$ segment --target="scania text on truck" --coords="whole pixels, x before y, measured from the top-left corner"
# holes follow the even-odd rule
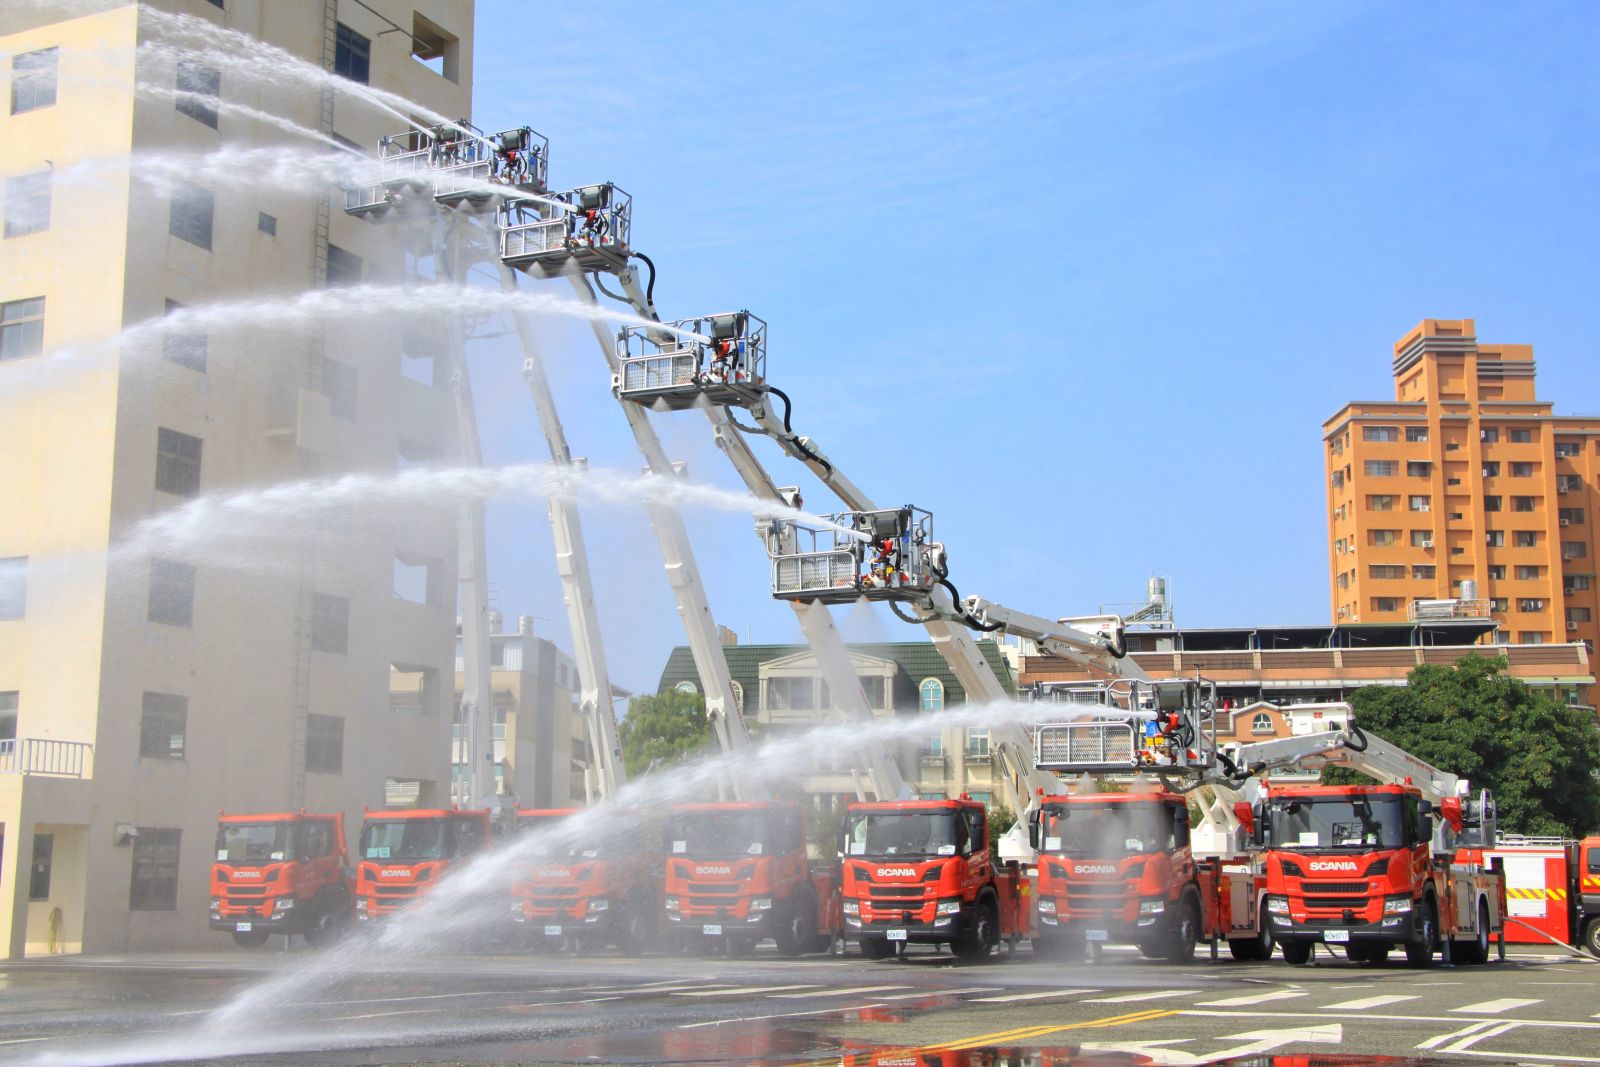
[[[669,932],[693,951],[747,953],[762,939],[772,938],[784,956],[827,950],[839,928],[839,906],[836,878],[830,865],[813,865],[807,853],[804,813],[800,804],[789,801],[747,801],[674,805],[665,832],[666,851],[663,908]]]
[[[1317,944],[1339,944],[1355,962],[1383,962],[1395,947],[1402,947],[1411,966],[1430,967],[1437,952],[1446,949],[1454,962],[1487,963],[1491,935],[1500,931],[1503,884],[1500,874],[1464,855],[1458,863],[1454,841],[1466,829],[1460,797],[1444,796],[1437,807],[1409,780],[1390,784],[1358,786],[1270,786],[1262,803],[1268,919],[1288,963],[1305,963]],[[1486,821],[1492,837],[1492,807],[1485,797]]]
[[[358,919],[367,920],[386,915],[428,890],[451,868],[488,846],[491,829],[490,813],[486,810],[417,809],[413,810],[369,811],[364,819],[359,845],[356,909]]]
[[[210,928],[231,931],[234,941],[242,947],[260,947],[274,933],[303,935],[309,944],[320,944],[350,918],[354,893],[341,814],[311,814],[302,812],[241,815],[219,814],[215,861],[211,873]]]
[[[1270,935],[1263,937],[1256,916],[1256,896],[1250,856],[1197,859],[1192,850],[1188,802],[1182,794],[1162,792],[1088,794],[1044,797],[1028,815],[1030,844],[1038,851],[1034,894],[1037,917],[1031,944],[1036,954],[1051,957],[1080,954],[1087,944],[1109,942],[1136,945],[1144,956],[1180,963],[1193,959],[1196,942],[1226,938],[1234,959],[1265,960],[1271,953]]]
[[[534,839],[516,848],[521,859],[512,890],[512,917],[535,948],[570,948],[588,953],[613,944],[625,955],[636,955],[651,945],[661,927],[660,848],[641,812],[624,827],[615,819],[598,822],[593,832],[576,841],[560,835],[559,826],[585,809],[555,809],[517,809],[515,826],[518,838],[534,834]],[[548,844],[540,843],[539,835],[552,836]]]
[[[968,797],[954,800],[859,802],[848,805],[842,844],[844,936],[859,945],[864,956],[875,959],[890,957],[909,944],[949,944],[956,956],[975,960],[987,957],[1000,942],[1013,943],[1027,934],[1027,885],[1013,862],[1003,872],[992,858],[985,805]]]

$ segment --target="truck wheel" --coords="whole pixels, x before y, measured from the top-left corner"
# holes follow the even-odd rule
[[[1259,962],[1269,960],[1275,947],[1275,941],[1271,928],[1266,928],[1253,938],[1237,938],[1228,940],[1229,955],[1237,962]]]
[[[1187,963],[1193,960],[1201,922],[1198,903],[1193,897],[1186,897],[1180,904],[1180,916],[1171,929],[1164,957],[1169,963],[1180,964]]]
[[[952,947],[955,955],[961,959],[974,962],[986,959],[992,952],[998,941],[998,918],[992,903],[984,900],[974,909],[966,928],[957,937]]]
[[[775,931],[775,942],[780,953],[787,957],[795,957],[811,950],[816,936],[816,902],[809,893],[802,892],[795,895],[785,906]]]
[[[315,911],[311,920],[302,933],[308,945],[314,947],[320,946],[332,940],[336,936],[335,905],[330,899],[315,905]]]
[[[859,942],[861,953],[866,959],[879,960],[890,958],[896,954],[896,944],[882,937],[862,937]]]
[[[1600,918],[1590,920],[1584,931],[1582,946],[1593,955],[1600,956]]]
[[[1284,960],[1291,965],[1303,965],[1310,960],[1314,943],[1305,941],[1286,941],[1281,943],[1281,948]]]
[[[232,935],[235,944],[241,948],[254,949],[265,945],[270,935],[269,931],[262,929],[253,929],[249,931],[234,931]]]
[[[1454,954],[1461,962],[1471,965],[1485,965],[1489,959],[1489,917],[1486,903],[1480,899],[1478,906],[1476,937],[1467,943],[1459,943],[1454,946]]]
[[[1431,896],[1425,900],[1422,912],[1421,928],[1416,939],[1406,943],[1405,948],[1408,965],[1415,968],[1428,968],[1433,966],[1435,953],[1438,947],[1438,932],[1436,904]]]

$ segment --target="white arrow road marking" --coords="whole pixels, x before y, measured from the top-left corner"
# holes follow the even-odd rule
[[[1542,1003],[1541,999],[1526,999],[1505,998],[1487,1001],[1449,1010],[1453,1013],[1480,1014],[1499,1014],[1510,1010]]]
[[[1335,1023],[1326,1025],[1297,1028],[1258,1030],[1228,1036],[1221,1039],[1225,1041],[1244,1040],[1251,1043],[1212,1054],[1214,1059],[1234,1058],[1259,1054],[1293,1043],[1325,1043],[1338,1044],[1342,1042],[1342,1024]]]
[[[1357,1011],[1364,1010],[1396,1004],[1421,998],[1417,995],[1379,995],[1370,997],[1340,1002],[1325,1006],[1324,1010]]]
[[[1083,1051],[1129,1053],[1140,1056],[1161,1067],[1190,1067],[1210,1062],[1212,1057],[1194,1055],[1164,1046],[1188,1043],[1194,1039],[1168,1039],[1153,1041],[1106,1042],[1083,1042],[1080,1047]]]
[[[1498,1036],[1518,1028],[1521,1024],[1514,1022],[1492,1024],[1490,1028],[1471,1035],[1465,1036],[1440,1049],[1441,1052],[1450,1053],[1464,1052],[1474,1044],[1482,1040]]]
[[[1237,1007],[1248,1006],[1267,1002],[1302,997],[1308,995],[1304,990],[1279,990],[1273,992],[1228,998],[1214,1001],[1200,1002],[1199,1007]]]
[[[1477,1032],[1495,1024],[1488,1021],[1482,1021],[1453,1032],[1437,1036],[1415,1046],[1419,1050],[1432,1050],[1445,1043]]]
[[[972,1002],[981,1003],[1003,1003],[1038,1000],[1089,993],[1099,992],[1099,989],[1059,989],[1047,991],[987,997],[980,997],[972,998]]]
[[[1176,989],[1127,994],[1109,997],[1088,999],[1084,1003],[1109,1004],[1117,1004],[1152,1000],[1189,995],[1198,995],[1201,991],[1197,989]]]

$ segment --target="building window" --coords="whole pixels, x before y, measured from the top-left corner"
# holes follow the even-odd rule
[[[1497,495],[1484,496],[1484,510],[1487,512],[1500,512],[1502,509],[1502,498]]]
[[[1488,578],[1493,581],[1505,580],[1506,574],[1506,567],[1501,563],[1496,565],[1489,565],[1486,569]]]
[[[26,605],[27,573],[28,557],[0,558],[0,621],[23,619],[25,615]]]
[[[50,224],[52,171],[47,170],[5,179],[4,236],[10,238],[46,231]]]
[[[429,69],[453,82],[459,79],[459,39],[419,13],[414,11],[411,35],[413,43],[412,56]]]
[[[1537,547],[1539,535],[1537,531],[1519,530],[1513,532],[1513,546],[1520,548],[1530,548]]]
[[[1433,565],[1412,565],[1412,579],[1430,580],[1434,580],[1436,576],[1436,567]]]
[[[1344,484],[1345,477],[1342,469],[1337,469],[1332,472],[1331,477],[1331,484],[1334,489],[1341,489]]]
[[[162,427],[158,429],[158,444],[155,488],[159,491],[182,496],[194,496],[199,493],[203,444],[200,438]]]
[[[945,706],[945,689],[941,680],[929,677],[919,684],[919,710],[926,712],[943,710]]]
[[[177,64],[176,79],[176,110],[193,118],[212,129],[218,129],[218,115],[217,106],[220,95],[220,71],[187,59],[180,59]]]
[[[1585,521],[1585,512],[1583,508],[1559,508],[1558,513],[1558,520],[1561,525],[1583,525]]]
[[[1517,512],[1528,513],[1535,511],[1538,498],[1527,496],[1512,496],[1512,511]]]
[[[42,352],[45,302],[43,296],[0,303],[0,360],[36,356]]]
[[[1492,428],[1484,428],[1480,430],[1480,441],[1487,443],[1497,443],[1499,440],[1499,429],[1490,427]]]
[[[1405,432],[1405,440],[1409,443],[1426,443],[1429,439],[1429,432],[1428,427],[1406,427]]]
[[[1543,632],[1518,632],[1518,643],[1529,645],[1541,645],[1546,643],[1547,635]]]
[[[990,735],[988,729],[970,728],[966,730],[967,747],[966,752],[968,757],[977,758],[987,758],[990,754]]]
[[[1541,612],[1545,610],[1545,600],[1537,598],[1520,598],[1517,602],[1517,610],[1521,612]]]
[[[19,691],[0,691],[0,742],[13,741],[17,738],[17,712],[19,701]]]
[[[1561,557],[1566,560],[1587,558],[1587,546],[1585,542],[1577,541],[1562,541],[1561,546]]]
[[[139,827],[133,841],[132,870],[129,908],[133,911],[176,911],[178,884],[179,851],[181,831],[175,828]]]
[[[1363,426],[1362,441],[1371,442],[1396,442],[1399,438],[1398,429],[1393,426]]]
[[[1509,441],[1512,443],[1533,443],[1533,431],[1530,429],[1513,429],[1509,431]]]
[[[1516,478],[1529,478],[1535,476],[1535,465],[1530,462],[1513,462],[1509,464],[1510,476]]]
[[[204,330],[189,327],[181,328],[168,328],[163,333],[163,359],[204,374],[207,368],[207,336]],[[169,316],[185,306],[168,298],[165,305],[165,314]]]
[[[1431,462],[1423,461],[1408,461],[1406,467],[1406,472],[1408,477],[1426,478],[1431,476]]]
[[[1404,565],[1369,565],[1369,577],[1378,580],[1393,580],[1406,578],[1406,569]]]
[[[277,218],[264,212],[258,212],[258,231],[269,236],[276,236],[277,228]]]
[[[1504,543],[1504,538],[1503,531],[1491,530],[1485,532],[1485,542],[1488,547],[1503,547]]]
[[[1408,498],[1408,506],[1410,511],[1415,512],[1427,512],[1431,510],[1431,496],[1427,495],[1410,495]]]
[[[1409,531],[1410,546],[1414,547],[1431,547],[1432,543],[1432,531],[1413,529]]]
[[[45,901],[49,900],[53,860],[53,834],[35,832],[33,837],[32,856],[29,880],[29,901]]]
[[[323,364],[322,377],[322,392],[329,398],[331,415],[344,421],[355,422],[357,415],[358,370],[355,366],[332,359],[326,359]]]
[[[341,717],[311,713],[307,718],[306,770],[311,772],[337,774],[342,772],[342,755],[345,720]]]
[[[346,653],[348,648],[349,606],[348,599],[330,594],[316,593],[313,600],[312,647],[317,651],[340,654]]]
[[[920,740],[919,755],[921,759],[931,761],[943,759],[943,749],[942,736],[938,734],[924,735]]]
[[[143,696],[140,729],[140,757],[182,760],[184,756],[186,731],[187,697],[173,694],[145,692]]]
[[[811,677],[775,677],[766,679],[766,710],[812,710],[816,707],[815,686]]]
[[[1376,612],[1398,612],[1401,608],[1401,599],[1397,597],[1376,597],[1372,599],[1373,610]]]
[[[1591,609],[1587,607],[1574,607],[1566,609],[1566,618],[1568,622],[1575,623],[1587,623],[1591,621]]]
[[[171,235],[208,251],[212,248],[214,197],[210,191],[194,185],[184,185],[173,197],[170,204],[169,221],[169,231]]]
[[[1367,500],[1368,509],[1374,511],[1393,511],[1397,497],[1391,495],[1368,495]]]
[[[18,114],[41,108],[52,106],[56,103],[58,48],[49,49],[14,55],[12,63],[11,114]]]
[[[359,285],[362,280],[362,260],[360,256],[330,243],[327,250],[327,261],[325,283],[327,287],[339,287]]]
[[[1365,460],[1364,465],[1364,472],[1367,476],[1376,477],[1391,477],[1397,473],[1398,465],[1397,461],[1389,460]]]
[[[1396,545],[1400,531],[1392,529],[1374,529],[1369,532],[1369,544],[1375,547],[1386,547]]]
[[[371,44],[368,38],[339,23],[337,27],[334,71],[339,76],[364,84],[368,83]]]
[[[1591,586],[1590,576],[1584,575],[1568,575],[1564,581],[1564,592],[1568,594],[1589,590]],[[15,693],[13,694],[13,708],[14,702]]]
[[[1581,445],[1576,442],[1557,442],[1554,447],[1554,453],[1557,458],[1570,458],[1578,456],[1581,451]]]
[[[1252,734],[1272,734],[1277,731],[1270,713],[1264,712],[1258,712],[1253,716],[1250,729]]]
[[[1494,597],[1489,600],[1491,612],[1496,613],[1503,614],[1508,611],[1509,599],[1504,597]]]
[[[1583,481],[1581,475],[1571,475],[1563,474],[1557,476],[1557,484],[1558,492],[1564,493],[1581,491],[1583,487]]]
[[[1337,584],[1340,589],[1347,589],[1349,585],[1349,577],[1347,573],[1341,573],[1336,577]]]
[[[194,566],[183,562],[161,559],[151,559],[147,615],[148,621],[170,625],[188,627],[192,626],[196,570]]]

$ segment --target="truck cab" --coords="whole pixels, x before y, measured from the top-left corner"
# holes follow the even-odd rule
[[[450,868],[461,863],[490,844],[491,816],[487,810],[418,810],[368,811],[360,834],[357,879],[356,916],[362,920],[374,919],[392,912],[428,890]]]
[[[841,845],[844,936],[858,943],[865,957],[877,959],[892,956],[908,944],[949,944],[959,957],[976,959],[986,958],[998,943],[1019,936],[1027,921],[1023,884],[1014,870],[999,872],[991,856],[986,810],[980,802],[966,799],[863,802],[849,804]]]
[[[610,820],[579,840],[553,835],[563,823],[585,811],[580,808],[517,809],[515,824],[520,859],[512,889],[512,918],[536,947],[568,947],[589,953],[613,944],[625,955],[637,955],[653,941],[661,923],[660,847],[646,819],[627,820],[640,831],[636,834],[611,825],[622,820]],[[540,834],[552,839],[541,843]]]
[[[1187,800],[1182,795],[1168,792],[1047,796],[1029,816],[1029,840],[1038,852],[1036,889],[1038,926],[1032,939],[1035,953],[1052,956],[1079,952],[1087,943],[1112,942],[1137,945],[1144,956],[1182,963],[1192,958],[1196,941],[1215,930],[1215,877],[1214,865],[1198,863],[1192,854]]]
[[[674,806],[667,822],[663,910],[668,928],[693,951],[749,952],[761,939],[772,938],[785,956],[825,950],[838,928],[838,902],[833,873],[826,867],[814,869],[807,852],[804,813],[801,805],[791,800],[685,804]]]
[[[303,812],[242,815],[220,814],[211,877],[210,928],[229,931],[240,947],[260,947],[274,933],[303,935],[313,946],[327,940],[339,925],[349,922],[354,892],[341,814],[310,814]]]

